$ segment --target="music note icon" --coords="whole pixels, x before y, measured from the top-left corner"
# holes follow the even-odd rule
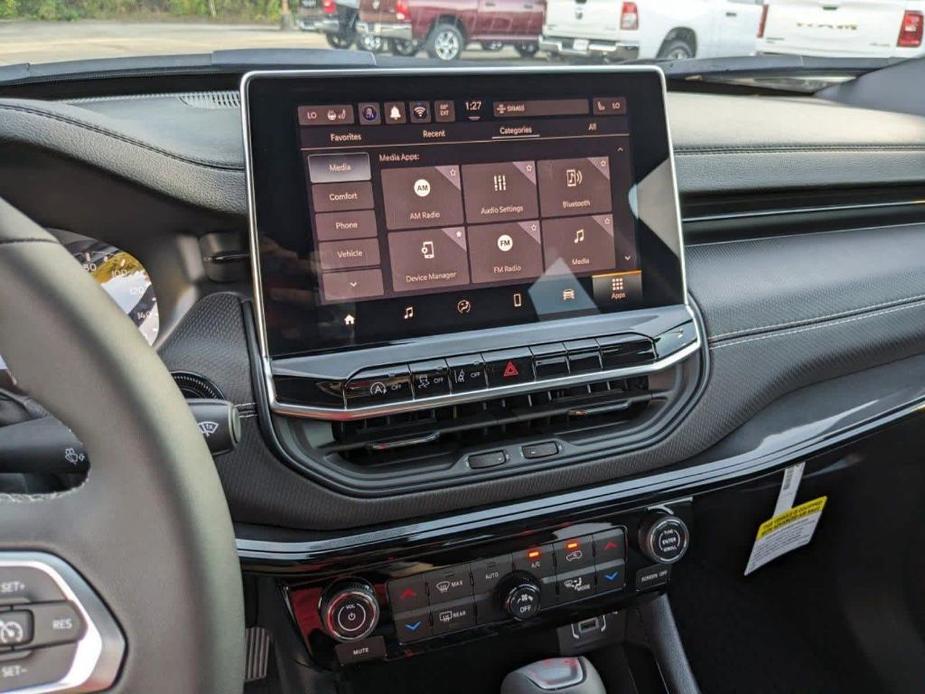
[[[411,319],[414,317],[414,307],[412,306],[407,306],[405,309],[404,315],[404,319],[406,320]]]
[[[585,237],[585,230],[582,228],[576,231],[574,240],[573,241],[574,244],[578,244],[584,241]]]

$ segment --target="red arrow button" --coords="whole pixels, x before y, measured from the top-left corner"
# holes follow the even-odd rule
[[[407,588],[400,594],[399,599],[403,601],[417,597],[417,593],[411,587]]]

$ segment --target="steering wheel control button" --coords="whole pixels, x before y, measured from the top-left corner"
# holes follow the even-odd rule
[[[428,604],[424,578],[421,574],[407,578],[392,580],[387,585],[387,592],[393,613],[400,613],[424,607]]]
[[[468,464],[471,469],[482,469],[494,467],[504,464],[507,460],[507,455],[503,450],[489,452],[471,455],[468,459]]]
[[[534,381],[532,355],[528,349],[520,349],[486,353],[482,355],[485,360],[489,386],[496,387]]]
[[[328,634],[339,641],[344,642],[361,640],[370,634],[377,626],[379,617],[379,606],[373,589],[368,583],[357,579],[336,584],[327,590],[320,603],[320,611],[323,623]]]
[[[653,561],[662,564],[669,564],[674,563],[681,559],[687,550],[689,542],[689,531],[684,521],[677,517],[666,513],[655,512],[644,518],[639,529],[639,543],[640,549],[644,555]]]
[[[597,591],[601,592],[617,590],[622,590],[625,586],[625,562],[622,560],[615,560],[611,562],[603,563],[598,562],[596,565],[596,575]]]
[[[663,586],[667,584],[670,578],[670,566],[656,565],[639,570],[636,574],[635,584],[636,590],[647,590]]]
[[[515,570],[525,571],[539,578],[555,577],[555,567],[553,561],[553,549],[552,545],[543,545],[523,550],[513,554]]]
[[[45,571],[29,566],[0,566],[0,606],[21,603],[63,601],[66,597],[57,584]]]
[[[450,374],[451,388],[454,393],[465,392],[487,388],[485,364],[480,354],[464,356],[448,358],[447,362]]]
[[[397,636],[399,641],[403,643],[407,643],[417,641],[431,636],[432,632],[429,613],[425,613],[414,615],[415,616],[396,617],[394,621]]]
[[[467,567],[459,567],[425,574],[431,605],[448,602],[472,596],[472,585]]]
[[[521,621],[531,618],[537,615],[540,609],[542,600],[542,589],[539,581],[526,572],[515,572],[505,579],[499,589],[501,603],[505,613],[516,620]]]
[[[28,687],[36,687],[62,682],[71,669],[77,650],[77,644],[69,644],[32,650],[13,660],[0,660],[0,692],[15,692]],[[96,691],[96,688],[82,691]]]
[[[527,445],[522,447],[522,454],[524,458],[529,460],[545,458],[554,456],[559,453],[559,448],[557,442],[543,442],[541,443]]]
[[[56,603],[30,606],[34,624],[34,637],[32,645],[36,647],[78,641],[83,635],[85,630],[82,618],[76,609],[70,603]]]
[[[471,563],[471,570],[475,593],[480,594],[493,592],[503,578],[512,572],[512,557],[510,553],[500,556]]]
[[[608,531],[596,533],[592,536],[595,557],[598,564],[611,561],[617,559],[626,559],[626,548],[625,535],[623,529],[619,528]]]
[[[406,366],[397,366],[392,368],[379,371],[365,371],[358,374],[349,380],[344,389],[345,398],[348,407],[371,406],[412,400],[412,391],[410,373]]]
[[[474,626],[476,625],[475,615],[474,602],[470,601],[459,605],[435,608],[432,612],[433,626],[433,634],[443,634]]]
[[[423,398],[449,394],[450,390],[448,368],[446,362],[442,360],[417,363],[410,366],[412,377],[412,382],[415,398]]]
[[[593,566],[594,560],[591,536],[584,536],[554,543],[554,549],[556,565],[560,574],[568,573]]]
[[[33,616],[28,610],[0,612],[0,650],[26,646],[33,641]]]

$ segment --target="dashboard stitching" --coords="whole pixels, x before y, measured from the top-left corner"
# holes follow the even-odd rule
[[[925,294],[920,294],[908,298],[896,299],[871,305],[850,309],[843,311],[795,321],[790,321],[774,324],[747,328],[719,334],[710,337],[710,342],[718,342],[726,338],[744,334],[769,330],[775,330],[779,328],[796,327],[819,321],[827,321],[831,319],[866,313],[880,308],[916,302],[925,299]]]
[[[748,338],[724,342],[720,344],[713,345],[709,348],[713,351],[727,347],[755,342],[777,337],[798,334],[822,328],[845,324],[898,312],[911,308],[918,308],[925,304],[922,300],[896,307],[867,313],[858,316],[806,326],[795,330],[780,331]]]
[[[860,143],[852,145],[827,145],[821,144],[769,145],[715,146],[693,147],[679,147],[675,149],[675,155],[730,154],[756,153],[805,152],[809,153],[822,152],[890,151],[925,151],[925,146],[916,144],[890,144]]]
[[[11,111],[25,113],[65,123],[151,151],[182,162],[215,169],[233,171],[243,171],[243,165],[232,165],[213,161],[196,159],[183,156],[116,132],[75,119],[34,109],[2,104],[0,110]]]

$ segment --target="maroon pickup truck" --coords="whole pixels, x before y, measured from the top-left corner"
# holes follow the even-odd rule
[[[538,49],[538,38],[542,31],[545,11],[545,0],[360,0],[358,20],[356,27],[358,33],[389,40],[395,53],[402,55],[414,55],[422,46],[431,57],[446,61],[456,60],[468,43],[481,43],[486,49],[493,50],[505,45],[512,45],[523,56],[533,56]]]

